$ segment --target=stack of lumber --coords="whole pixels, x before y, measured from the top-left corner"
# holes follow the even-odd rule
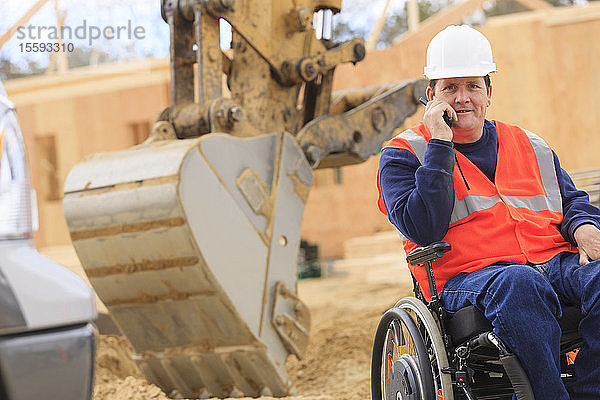
[[[333,263],[334,273],[350,274],[352,277],[368,283],[388,283],[395,284],[412,282],[407,266],[400,236],[396,231],[377,232],[370,236],[351,238],[344,243],[344,259],[338,260]]]
[[[589,194],[591,203],[600,208],[600,169],[594,169],[596,170],[591,170],[575,172],[571,173],[570,175],[578,189],[586,191]]]

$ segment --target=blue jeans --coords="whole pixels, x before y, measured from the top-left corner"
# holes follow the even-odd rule
[[[470,304],[480,309],[491,322],[494,331],[519,358],[528,375],[536,400],[560,400],[564,399],[583,400],[600,399],[600,259],[583,266],[578,265],[579,254],[561,253],[545,264],[535,266],[521,265],[493,265],[471,273],[461,273],[449,280],[439,296],[447,311],[453,312]],[[579,331],[585,342],[577,355],[574,367],[576,379],[572,386],[566,389],[560,377],[559,351],[561,331],[557,320],[561,315],[561,304],[580,306],[583,316],[579,326]]]

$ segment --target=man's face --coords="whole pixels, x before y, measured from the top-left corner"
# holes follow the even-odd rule
[[[435,86],[435,90],[433,93],[428,87],[428,96],[432,96],[439,100],[446,102],[456,111],[458,117],[458,121],[454,121],[452,128],[454,132],[459,131],[482,130],[487,108],[491,103],[491,86],[487,89],[483,77],[463,77],[459,78],[443,78],[438,80]]]

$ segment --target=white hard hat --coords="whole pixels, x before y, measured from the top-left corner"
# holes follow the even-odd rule
[[[451,25],[440,32],[430,41],[427,51],[427,65],[424,69],[424,75],[429,79],[475,76],[483,76],[496,71],[496,65],[493,61],[491,45],[485,36],[478,31],[466,25]]]

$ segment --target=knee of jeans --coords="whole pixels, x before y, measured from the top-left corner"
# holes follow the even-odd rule
[[[514,298],[519,302],[523,304],[531,303],[535,304],[541,301],[549,305],[555,305],[555,313],[560,313],[560,308],[558,296],[550,284],[543,275],[536,270],[527,266],[516,265],[508,269],[494,282],[496,287],[494,292],[496,296],[510,296]]]

